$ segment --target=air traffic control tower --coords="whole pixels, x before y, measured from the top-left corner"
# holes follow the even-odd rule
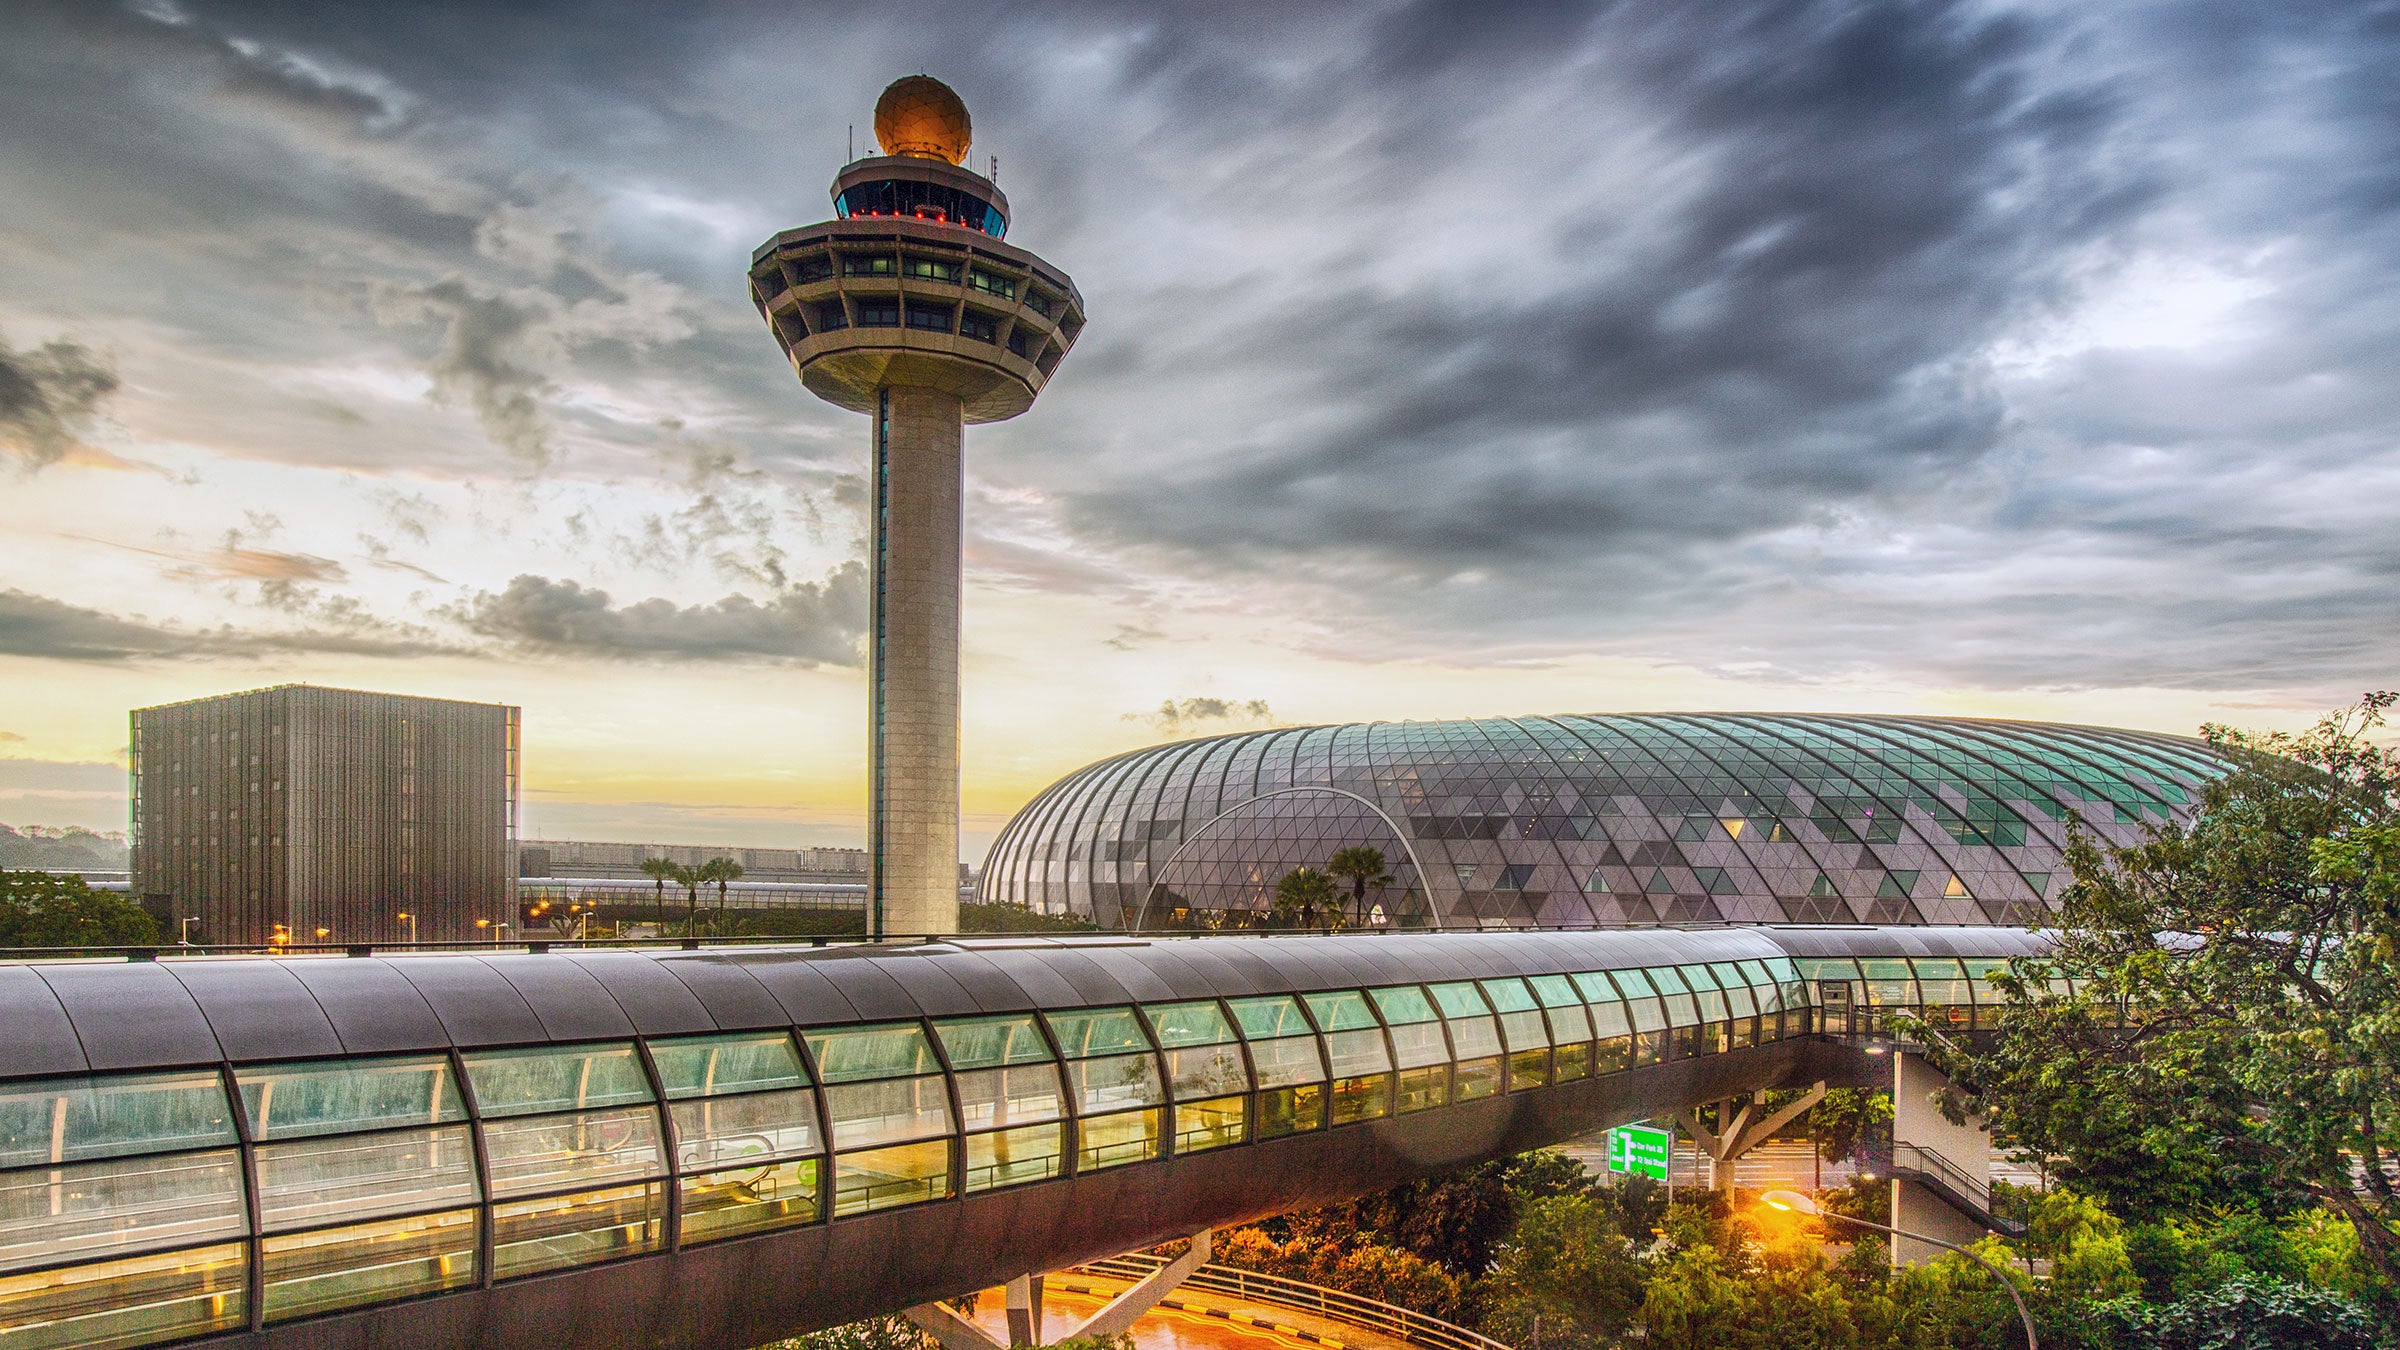
[[[959,675],[963,424],[1005,420],[1028,410],[1085,323],[1082,299],[1069,278],[1033,254],[1005,243],[1009,207],[993,180],[964,166],[972,137],[968,110],[950,87],[922,74],[894,81],[876,103],[874,129],[882,155],[847,164],[832,181],[835,220],[779,233],[754,253],[752,297],[807,388],[822,399],[870,417],[870,923],[877,936],[955,932],[959,870]]]

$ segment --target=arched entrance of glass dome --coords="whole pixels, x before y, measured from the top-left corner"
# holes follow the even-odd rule
[[[1395,882],[1369,901],[1380,905],[1391,927],[1441,928],[1440,916],[1428,900],[1426,876],[1413,844],[1400,824],[1372,800],[1344,790],[1316,784],[1274,790],[1238,803],[1190,832],[1145,887],[1131,927],[1139,930],[1180,910],[1189,916],[1222,916],[1217,926],[1233,926],[1237,916],[1262,915],[1272,907],[1276,882],[1289,871],[1303,866],[1321,869],[1340,848],[1361,845],[1382,849]]]

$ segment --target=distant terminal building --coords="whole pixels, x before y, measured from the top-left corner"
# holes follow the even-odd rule
[[[131,714],[132,888],[146,906],[195,943],[456,941],[479,937],[476,921],[503,922],[516,914],[514,847],[520,788],[521,710],[510,706],[298,685],[282,686],[137,710]]]
[[[727,909],[862,909],[867,905],[869,868],[865,849],[838,847],[784,848],[529,839],[519,846],[520,902],[529,910],[547,901],[554,916],[564,901],[629,906],[638,913],[646,902],[657,902],[663,889],[671,918],[688,900],[683,889],[670,881],[663,885],[642,868],[646,860],[663,858],[692,868],[714,858],[728,858],[742,866],[742,877],[726,886],[722,901]],[[960,865],[961,899],[973,899],[972,870]],[[718,889],[713,883],[704,888],[703,902],[713,907],[719,902]]]
[[[651,858],[662,858],[693,867],[713,858],[729,858],[743,867],[746,881],[864,883],[869,871],[865,849],[833,847],[784,849],[692,844],[658,844],[559,840],[525,840],[518,849],[520,877],[648,879],[641,865]]]
[[[1366,845],[1383,853],[1390,879],[1369,898],[1393,926],[1448,928],[1706,923],[2033,924],[2047,919],[2067,882],[2064,847],[2077,822],[2108,843],[2134,843],[2144,828],[2190,817],[2200,784],[2223,768],[2200,741],[2110,728],[1933,717],[1670,714],[1528,717],[1303,727],[1242,733],[1144,748],[1102,761],[1058,781],[1017,814],[996,840],[982,879],[983,897],[1123,927],[1243,925],[1271,910],[1277,880],[1298,866],[1323,868],[1342,847]]]

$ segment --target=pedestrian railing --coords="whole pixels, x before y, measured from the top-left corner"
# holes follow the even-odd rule
[[[1257,1303],[1298,1310],[1436,1350],[1512,1350],[1507,1345],[1445,1321],[1373,1299],[1301,1281],[1222,1265],[1205,1264],[1185,1280],[1182,1287],[1223,1294]],[[1142,1279],[1167,1263],[1166,1259],[1143,1252],[1087,1263],[1073,1269],[1094,1275],[1127,1280]]]

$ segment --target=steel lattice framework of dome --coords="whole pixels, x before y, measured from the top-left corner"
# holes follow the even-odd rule
[[[1348,844],[1381,849],[1393,881],[1373,894],[1385,922],[1417,927],[1781,922],[2035,924],[2054,906],[2065,884],[2064,847],[2077,820],[2106,842],[2133,843],[2146,827],[2186,817],[2220,764],[2199,740],[2122,729],[1949,718],[1767,714],[1568,715],[1263,730],[1155,746],[1106,759],[1058,781],[1017,814],[997,839],[986,870],[984,898],[1090,917],[1110,928],[1236,923],[1270,908],[1276,880],[1296,866],[1321,866]]]

